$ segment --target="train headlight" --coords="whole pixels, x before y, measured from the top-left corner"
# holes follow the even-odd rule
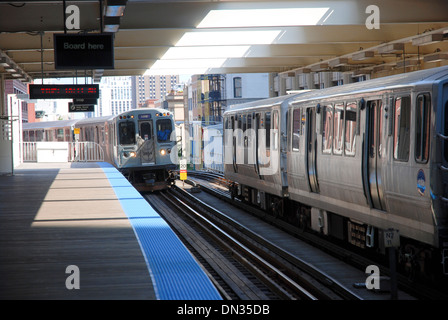
[[[167,155],[166,154],[166,150],[164,149],[160,149],[160,154],[163,156]]]
[[[137,153],[133,151],[130,152],[126,151],[124,152],[123,153],[123,157],[127,159],[130,158],[135,158],[137,155]]]

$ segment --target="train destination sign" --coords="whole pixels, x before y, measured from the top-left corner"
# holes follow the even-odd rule
[[[41,85],[29,84],[29,93],[30,99],[77,99],[75,98],[84,99],[99,99],[99,85],[95,84],[81,85],[62,85],[58,84],[50,85]]]
[[[112,34],[103,34],[98,33],[94,34],[54,34],[54,47],[55,69],[114,69],[114,47]]]

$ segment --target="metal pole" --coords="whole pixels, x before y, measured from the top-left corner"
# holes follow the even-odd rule
[[[63,19],[64,31],[65,35],[67,33],[66,24],[66,2],[67,1],[63,0]]]
[[[44,72],[43,55],[43,37],[44,31],[40,32],[40,37],[41,53],[41,79],[42,77],[41,83],[44,84]]]
[[[394,248],[393,246],[389,248],[389,256],[390,276],[390,282],[391,300],[398,300],[397,283],[396,260],[396,256],[395,251],[396,253],[395,246]]]
[[[103,27],[103,0],[99,0],[100,14],[100,32],[102,33],[104,32]]]

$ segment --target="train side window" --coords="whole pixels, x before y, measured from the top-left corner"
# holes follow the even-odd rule
[[[356,134],[357,122],[356,123],[357,115],[357,106],[356,102],[349,102],[346,107],[345,116],[345,155],[350,156],[355,156],[355,143],[356,139],[355,138]]]
[[[335,105],[334,116],[333,136],[334,138],[333,153],[338,155],[342,155],[343,151],[343,140],[344,134],[343,136],[344,122],[344,103],[340,103]]]
[[[167,119],[159,119],[161,120],[157,120],[156,124],[157,132],[157,136],[158,142],[162,142],[169,141],[170,139],[171,133],[173,129],[172,126],[171,120]]]
[[[265,120],[266,144],[266,149],[268,149],[270,148],[270,144],[271,122],[271,114],[270,112],[266,112],[265,116]]]
[[[292,150],[295,151],[299,151],[300,144],[301,126],[301,109],[299,108],[293,110],[293,125],[292,137],[293,135],[292,144]]]
[[[415,148],[415,158],[416,162],[426,163],[428,159],[429,155],[430,120],[431,102],[429,93],[417,95],[416,114],[416,125]]]
[[[126,122],[120,122],[119,125],[119,130],[120,144],[123,145],[135,144],[136,143],[135,136],[135,126],[134,122],[128,121],[124,121]]]
[[[64,141],[64,129],[57,129],[55,130],[57,141]]]
[[[323,107],[323,113],[322,117],[323,121],[322,126],[323,124],[322,141],[322,149],[323,153],[330,154],[331,154],[332,150],[333,130],[332,132],[333,107],[330,105],[328,105]]]
[[[396,98],[395,102],[394,115],[394,159],[401,161],[408,161],[409,157],[410,131],[410,119],[411,103],[410,96],[405,96]]]
[[[273,133],[272,142],[273,140],[273,150],[277,150],[278,148],[278,143],[279,125],[279,119],[278,112],[276,109],[273,113],[272,128],[274,130],[270,131]]]
[[[448,100],[445,104],[444,109],[444,124],[443,135],[448,135]],[[446,140],[444,140],[444,155],[445,161],[447,161],[448,163],[448,141]]]

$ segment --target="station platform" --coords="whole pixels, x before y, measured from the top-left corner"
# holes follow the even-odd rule
[[[106,163],[26,163],[16,168],[13,176],[0,176],[0,299],[62,299],[102,299],[197,300],[218,300],[222,298],[205,273],[171,229],[143,198],[114,167]]]

